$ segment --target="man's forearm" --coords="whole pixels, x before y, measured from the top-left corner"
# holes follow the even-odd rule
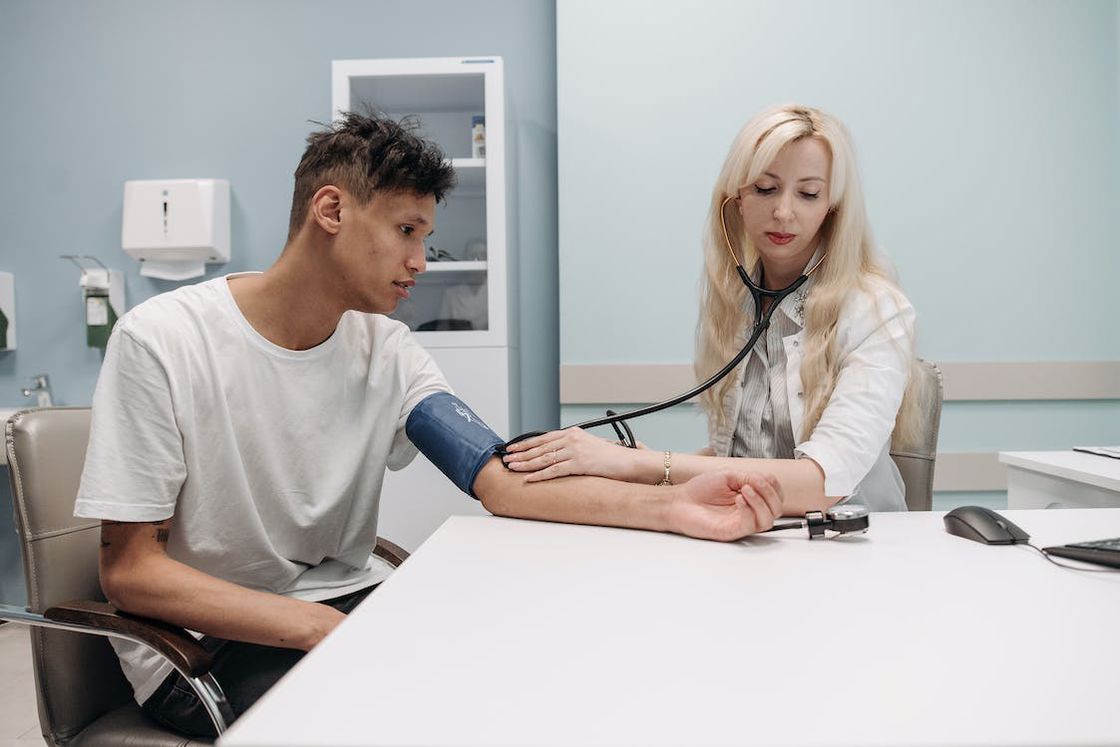
[[[675,488],[667,486],[642,485],[596,477],[576,476],[526,484],[523,474],[510,472],[496,456],[484,466],[475,481],[475,491],[488,511],[497,515],[569,523],[604,525],[670,532],[669,509]]]
[[[671,473],[674,482],[681,483],[699,474],[721,470],[737,470],[760,471],[773,474],[783,487],[785,514],[791,516],[802,516],[808,511],[825,510],[833,505],[840,497],[826,497],[824,491],[824,475],[817,463],[811,459],[761,459],[741,457],[719,457],[700,454],[672,452]],[[636,450],[634,454],[635,471],[628,478],[640,482],[655,482],[664,475],[664,451]]]
[[[151,554],[138,559],[125,570],[108,573],[102,569],[102,584],[111,603],[123,611],[160,620],[216,637],[272,646],[308,650],[318,643],[342,618],[342,614],[328,606],[249,589],[214,577],[160,554]]]

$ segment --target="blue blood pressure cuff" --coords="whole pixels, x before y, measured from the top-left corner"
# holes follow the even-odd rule
[[[477,475],[489,458],[503,449],[504,443],[462,400],[447,392],[439,392],[425,398],[413,408],[407,419],[405,427],[407,438],[462,491],[477,499],[473,491],[473,484]]]

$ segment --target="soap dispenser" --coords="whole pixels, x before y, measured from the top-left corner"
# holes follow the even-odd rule
[[[104,349],[117,319],[125,312],[123,273],[109,269],[95,257],[88,255],[60,255],[64,259],[68,259],[82,270],[79,284],[82,290],[85,309],[87,346]],[[90,267],[83,265],[81,260],[89,260],[98,266]]]

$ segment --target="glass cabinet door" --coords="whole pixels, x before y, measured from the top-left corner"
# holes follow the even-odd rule
[[[402,301],[393,316],[417,332],[482,331],[490,329],[490,301],[488,291],[484,76],[480,74],[451,75],[383,75],[351,78],[350,104],[359,111],[368,106],[398,119],[411,117],[419,121],[419,135],[438,143],[456,171],[456,186],[437,207],[435,233],[426,241],[426,271],[420,274],[408,300]]]

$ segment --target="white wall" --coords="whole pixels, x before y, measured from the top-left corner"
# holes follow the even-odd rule
[[[746,119],[768,105],[796,100],[838,114],[854,135],[875,235],[898,267],[902,284],[918,310],[920,354],[939,362],[1120,360],[1120,309],[1113,286],[1119,276],[1120,72],[1116,0],[1085,1],[892,2],[879,0],[775,3],[745,0],[663,2],[558,1],[558,114],[560,226],[561,364],[686,363],[692,357],[700,267],[699,239],[710,190],[732,138]],[[1120,439],[1120,403],[1105,400],[1087,408],[1068,403],[1028,403],[1029,416],[1007,420],[1002,404],[948,403],[941,449],[993,451],[1005,448],[1049,448],[1088,437]],[[639,433],[667,448],[695,448],[705,440],[701,418],[685,412],[639,424]],[[568,405],[561,410],[565,424],[583,417],[589,408]],[[1071,423],[1056,433],[1050,422]]]

